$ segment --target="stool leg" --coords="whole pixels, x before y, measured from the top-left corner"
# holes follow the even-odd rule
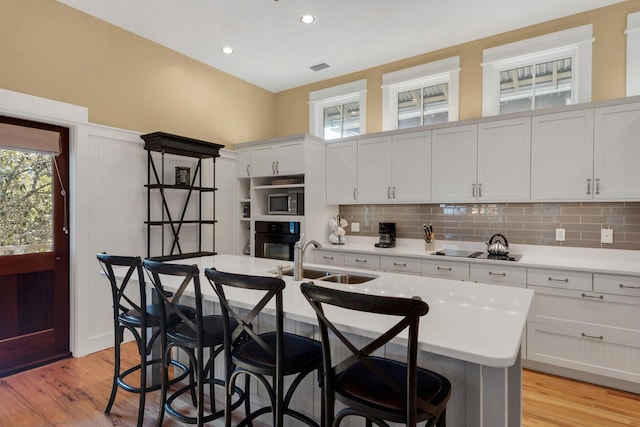
[[[114,330],[114,372],[111,395],[106,408],[105,411],[106,414],[110,413],[112,406],[114,402],[118,387],[118,382],[117,382],[120,372],[120,344],[122,341],[123,331],[123,327],[116,324]]]

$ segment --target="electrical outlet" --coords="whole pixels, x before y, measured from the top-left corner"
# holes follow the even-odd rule
[[[565,229],[563,228],[556,228],[556,241],[563,242],[561,241],[565,241]]]
[[[611,229],[601,229],[601,243],[612,244],[613,242],[613,230]]]
[[[354,232],[360,232],[360,224],[357,222],[352,222],[351,225],[351,231]]]

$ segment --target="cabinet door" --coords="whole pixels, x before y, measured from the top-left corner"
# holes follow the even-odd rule
[[[357,143],[355,140],[346,142],[330,143],[326,144],[326,201],[328,205],[343,204],[352,204],[357,202]]]
[[[587,200],[592,199],[594,185],[593,180],[593,109],[575,111],[536,116],[532,118],[531,175],[531,200]]]
[[[432,130],[432,197],[434,202],[456,202],[475,201],[477,192],[476,184],[477,180],[477,124]]]
[[[638,164],[640,157],[640,103],[628,104],[595,109],[594,162],[594,199],[640,199],[640,168]]]
[[[392,194],[394,202],[426,202],[431,200],[431,131],[421,131],[407,134],[395,135],[392,142],[391,162],[391,172]]]
[[[296,142],[283,143],[277,147],[276,168],[276,175],[290,175],[303,174],[305,173],[304,152],[304,147],[302,141],[294,141]]]
[[[252,148],[251,157],[251,172],[253,177],[272,176],[276,174],[275,166],[276,152],[276,148],[272,145],[265,145],[263,146],[259,146]]]
[[[478,125],[478,170],[477,197],[479,201],[507,201],[530,200],[530,154],[531,118],[525,118],[483,123]]]
[[[374,138],[366,138],[358,140],[358,201],[362,203],[371,203],[376,202],[381,203],[392,202],[391,185],[391,137],[376,137]]]
[[[242,178],[251,177],[251,151],[248,147],[244,149],[238,149],[237,154],[236,165],[237,177]]]

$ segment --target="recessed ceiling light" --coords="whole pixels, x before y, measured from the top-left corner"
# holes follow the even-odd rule
[[[234,53],[234,49],[228,46],[226,46],[222,48],[222,52],[226,54],[230,54]]]
[[[308,14],[304,14],[299,17],[300,21],[305,24],[311,24],[315,22],[316,21],[316,17],[312,15]]]

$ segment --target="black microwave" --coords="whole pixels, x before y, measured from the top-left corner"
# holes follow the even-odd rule
[[[268,213],[271,214],[298,215],[304,215],[304,192],[291,191],[286,193],[277,193],[268,195]]]

